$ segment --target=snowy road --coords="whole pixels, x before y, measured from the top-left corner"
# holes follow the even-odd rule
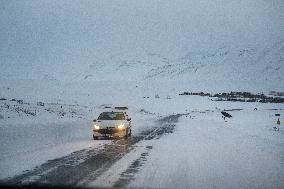
[[[182,114],[178,114],[176,115],[171,115],[163,118],[157,121],[157,126],[150,127],[152,129],[145,130],[139,134],[134,136],[127,140],[123,139],[113,141],[99,147],[95,147],[81,150],[64,157],[48,161],[32,170],[7,180],[8,183],[17,184],[44,183],[60,185],[86,185],[94,180],[101,174],[111,167],[113,163],[122,158],[126,154],[135,148],[135,144],[139,142],[160,138],[162,135],[173,132],[176,123]]]

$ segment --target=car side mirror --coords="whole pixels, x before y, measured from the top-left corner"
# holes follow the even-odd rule
[[[131,121],[131,118],[128,118],[127,121]]]
[[[93,122],[96,122],[98,120],[94,119]]]

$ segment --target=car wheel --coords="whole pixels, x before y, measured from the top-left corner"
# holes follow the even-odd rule
[[[98,140],[98,136],[94,136],[93,134],[93,138],[94,140]]]

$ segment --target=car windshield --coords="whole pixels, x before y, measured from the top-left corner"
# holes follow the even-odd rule
[[[125,118],[124,114],[121,112],[104,112],[100,114],[98,118],[98,120],[124,120]]]

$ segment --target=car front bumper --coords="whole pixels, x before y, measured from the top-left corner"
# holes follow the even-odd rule
[[[97,137],[103,136],[107,136],[110,137],[110,136],[114,137],[118,137],[125,136],[126,132],[126,129],[110,128],[104,128],[96,130],[94,128],[93,133],[93,135]]]

